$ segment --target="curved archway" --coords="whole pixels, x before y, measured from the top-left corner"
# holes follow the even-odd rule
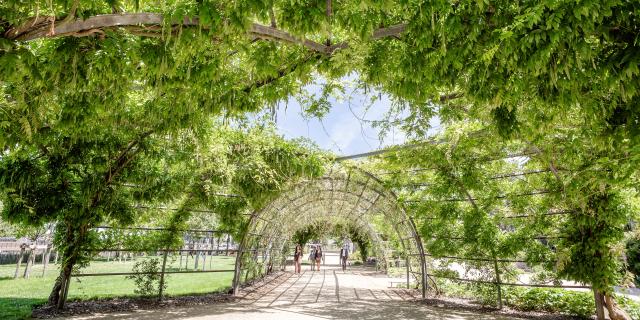
[[[268,274],[276,267],[283,268],[290,253],[289,242],[293,234],[298,230],[312,223],[326,221],[332,217],[350,222],[362,231],[367,233],[372,241],[373,252],[386,269],[388,259],[395,255],[405,259],[407,286],[413,278],[420,288],[424,297],[427,289],[425,257],[421,239],[411,218],[397,200],[397,196],[383,185],[382,181],[370,173],[360,168],[339,163],[334,163],[323,177],[311,180],[306,180],[292,185],[278,197],[263,208],[252,213],[237,253],[233,286],[236,294],[240,285],[248,280]],[[389,242],[395,242],[395,247],[400,248],[400,252],[394,254]],[[372,223],[378,219],[377,225]]]

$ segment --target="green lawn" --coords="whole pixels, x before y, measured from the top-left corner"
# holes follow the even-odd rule
[[[23,319],[29,317],[33,306],[45,304],[58,272],[58,266],[50,264],[45,277],[41,277],[42,273],[42,265],[37,265],[33,268],[30,279],[11,279],[15,270],[15,265],[0,265],[0,319]],[[133,281],[125,278],[125,276],[99,276],[97,277],[77,277],[72,279],[68,296],[70,300],[83,300],[114,297],[135,296]],[[231,287],[233,272],[215,273],[185,274],[172,274],[167,276],[167,294],[172,296],[215,292]],[[134,261],[118,262],[95,261],[88,267],[82,270],[83,273],[131,272],[134,262],[146,258],[140,257]],[[205,270],[230,270],[234,268],[235,257],[213,257],[211,268],[208,257]],[[179,258],[172,262],[169,258],[167,270],[177,270],[179,263]],[[189,261],[189,270],[193,270],[194,265],[192,257]],[[198,269],[202,269],[202,263]]]

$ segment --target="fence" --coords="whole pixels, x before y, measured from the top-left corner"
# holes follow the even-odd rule
[[[194,281],[176,281],[176,294],[198,293],[215,291],[201,286],[213,283],[222,283],[217,289],[231,286],[231,275],[223,277],[228,280],[228,285],[210,278],[203,278],[202,275],[234,274],[233,263],[238,248],[232,236],[224,232],[215,230],[169,230],[164,228],[122,227],[100,226],[93,229],[105,246],[89,250],[92,257],[91,264],[80,272],[74,272],[71,277],[75,282],[67,281],[62,291],[66,300],[70,291],[76,290],[76,295],[89,294],[93,296],[108,296],[131,295],[135,287],[128,281],[132,276],[151,275],[159,278],[157,298],[161,300],[165,292],[166,277],[170,275],[196,277]],[[183,244],[178,247],[161,247],[156,240],[168,233],[179,233]],[[135,268],[137,264],[148,259],[157,259],[158,268],[153,270]],[[103,289],[107,292],[97,292],[95,287],[108,282],[100,279],[105,277],[125,277],[115,282],[111,282]]]
[[[503,305],[502,287],[524,287],[547,288],[576,289],[591,289],[591,286],[579,285],[561,285],[549,284],[527,283],[515,283],[505,282],[501,280],[500,274],[503,274],[499,270],[498,263],[528,263],[528,261],[511,259],[500,259],[463,257],[451,256],[437,256],[426,254],[425,255],[434,259],[469,261],[484,263],[484,262],[493,264],[488,268],[494,268],[496,272],[493,281],[478,279],[462,278],[454,276],[444,275],[439,275],[431,273],[427,273],[426,276],[435,282],[434,278],[438,278],[451,280],[459,282],[463,282],[479,284],[483,284],[495,286],[497,294],[498,307],[501,309]]]
[[[27,239],[4,239],[0,243],[0,278],[16,278],[21,277],[26,278],[30,278],[33,272],[37,271],[40,276],[43,277],[47,274],[47,268],[50,263],[57,263],[58,257],[58,252],[53,248],[51,244],[44,241],[31,241]]]

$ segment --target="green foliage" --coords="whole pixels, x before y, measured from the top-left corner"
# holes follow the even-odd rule
[[[496,124],[496,128],[499,134],[503,137],[508,138],[512,136],[518,129],[518,122],[516,116],[517,111],[515,108],[510,110],[505,106],[503,105],[496,108],[492,111],[493,118]]]
[[[632,320],[633,319],[640,319],[640,303],[632,299],[625,296],[620,295],[616,295],[616,301],[620,307],[628,313]]]
[[[308,225],[307,226],[297,230],[294,234],[291,239],[292,243],[301,245],[304,247],[310,241],[315,239],[319,239],[325,235],[326,230],[324,230],[323,225],[319,223],[318,223]]]
[[[517,310],[526,311],[533,311],[555,313],[559,313],[576,316],[582,318],[589,318],[594,314],[595,304],[592,291],[576,291],[552,288],[537,288],[503,287],[503,302],[509,307]],[[437,278],[436,284],[441,294],[452,297],[456,297],[476,300],[484,305],[496,305],[496,293],[495,286],[483,284],[462,283],[450,280],[442,279]],[[640,312],[640,304],[632,300],[621,295],[616,295],[616,300],[622,309],[631,315],[632,319],[636,319]]]
[[[627,268],[634,276],[634,280],[636,285],[640,285],[640,239],[634,237],[628,240],[626,244],[626,258]]]
[[[611,192],[602,193],[595,191],[585,205],[585,212],[572,215],[562,229],[562,233],[570,236],[561,243],[565,248],[560,255],[560,264],[567,260],[572,262],[564,266],[558,274],[581,281],[589,281],[595,288],[604,292],[609,292],[613,286],[619,284],[622,276],[620,272],[621,268],[620,253],[609,249],[622,240],[624,235],[623,228],[627,221],[629,216],[620,202],[624,200],[620,196]],[[584,235],[588,233],[589,237],[585,239]]]
[[[317,177],[322,174],[327,160],[322,153],[305,145],[300,141],[287,141],[276,134],[271,126],[250,126],[236,129],[224,128],[215,131],[207,149],[197,153],[198,168],[192,172],[192,177],[188,183],[188,188],[182,192],[189,196],[178,205],[184,208],[205,208],[215,212],[215,217],[208,217],[216,220],[218,229],[232,234],[237,239],[241,239],[249,216],[244,214],[261,208],[275,198],[290,185],[300,179]],[[189,210],[177,211],[173,218],[186,222],[191,214]]]
[[[158,294],[161,289],[160,286],[160,281],[161,273],[160,275],[161,262],[159,258],[151,258],[142,260],[136,262],[131,271],[136,274],[126,276],[127,279],[132,279],[136,286],[134,293],[145,296],[153,296]],[[166,289],[167,283],[167,275],[165,277],[162,290]]]
[[[579,292],[560,289],[536,288],[509,288],[505,293],[505,299],[510,307],[520,310],[527,311],[544,311],[554,313],[562,313],[587,318],[593,314],[595,309],[595,304],[592,292]]]
[[[16,232],[16,228],[15,225],[11,224],[0,219],[0,237],[7,237],[14,236]]]
[[[350,256],[350,260],[355,261],[359,260],[365,263],[370,255],[372,247],[372,240],[370,235],[365,231],[361,228],[359,228],[352,222],[342,224],[338,224],[334,227],[333,234],[337,236],[342,237],[347,236],[353,243],[357,244],[358,251]],[[379,259],[382,257],[378,257]]]
[[[591,285],[601,292],[611,293],[614,286],[621,284],[624,227],[635,215],[637,198],[633,162],[609,158],[606,147],[595,142],[591,144],[577,144],[573,139],[581,134],[570,130],[557,132],[554,136],[535,136],[535,143],[529,142],[526,133],[515,127],[495,130],[485,122],[466,120],[448,122],[440,135],[434,139],[440,142],[400,150],[381,158],[377,168],[395,173],[385,176],[386,184],[397,191],[407,207],[415,216],[416,222],[425,242],[425,250],[434,256],[460,257],[468,269],[481,270],[487,281],[496,281],[499,274],[502,282],[515,275],[510,263],[493,263],[493,259],[526,261],[528,266],[537,268],[546,281],[570,280]],[[507,141],[501,135],[511,137]],[[517,157],[511,154],[526,154]]]

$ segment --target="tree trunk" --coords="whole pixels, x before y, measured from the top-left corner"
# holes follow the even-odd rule
[[[226,251],[225,255],[227,255],[228,257],[229,253],[230,237],[230,235],[227,235],[226,244]]]
[[[596,309],[596,319],[599,320],[605,320],[604,303],[604,298],[602,294],[596,290],[594,288],[593,293],[594,291],[594,297]]]
[[[29,251],[29,254],[27,258],[27,264],[24,271],[23,276],[23,278],[28,279],[30,278],[30,274],[31,268],[34,262],[35,258],[35,247]]]
[[[56,280],[52,291],[49,297],[49,304],[55,307],[59,310],[63,309],[67,294],[68,294],[68,287],[72,271],[74,266],[77,259],[71,260],[63,259],[60,273]]]
[[[205,271],[206,262],[207,252],[203,252],[202,259],[203,257],[202,266],[202,271]]]
[[[58,262],[59,254],[59,250],[56,249],[55,251],[54,264],[57,264]]]
[[[159,292],[158,296],[158,300],[161,300],[163,296],[163,293],[165,285],[165,280],[166,264],[168,255],[168,251],[166,248],[163,253],[163,259],[161,271],[160,276],[160,280],[158,288]]]
[[[609,313],[609,316],[611,320],[632,320],[632,318],[623,310],[619,307],[612,296],[613,295],[604,295],[605,305]]]
[[[17,260],[15,273],[14,274],[14,279],[18,278],[20,268],[23,257],[24,256],[25,248],[24,246],[21,246],[21,250]]]
[[[497,289],[498,310],[503,308],[502,295],[501,285],[500,272],[495,252],[494,253],[492,249],[495,278]]]
[[[43,262],[43,268],[42,277],[44,278],[46,274],[46,270],[50,259],[51,247],[48,245],[45,250],[43,254],[43,259],[42,264]]]
[[[65,235],[65,240],[66,247],[63,249],[60,273],[56,280],[48,301],[50,305],[55,306],[57,310],[63,309],[68,291],[68,287],[73,269],[81,255],[82,251],[82,246],[87,240],[88,231],[90,226],[86,224],[78,226],[76,224],[69,222],[65,222],[66,226]]]

